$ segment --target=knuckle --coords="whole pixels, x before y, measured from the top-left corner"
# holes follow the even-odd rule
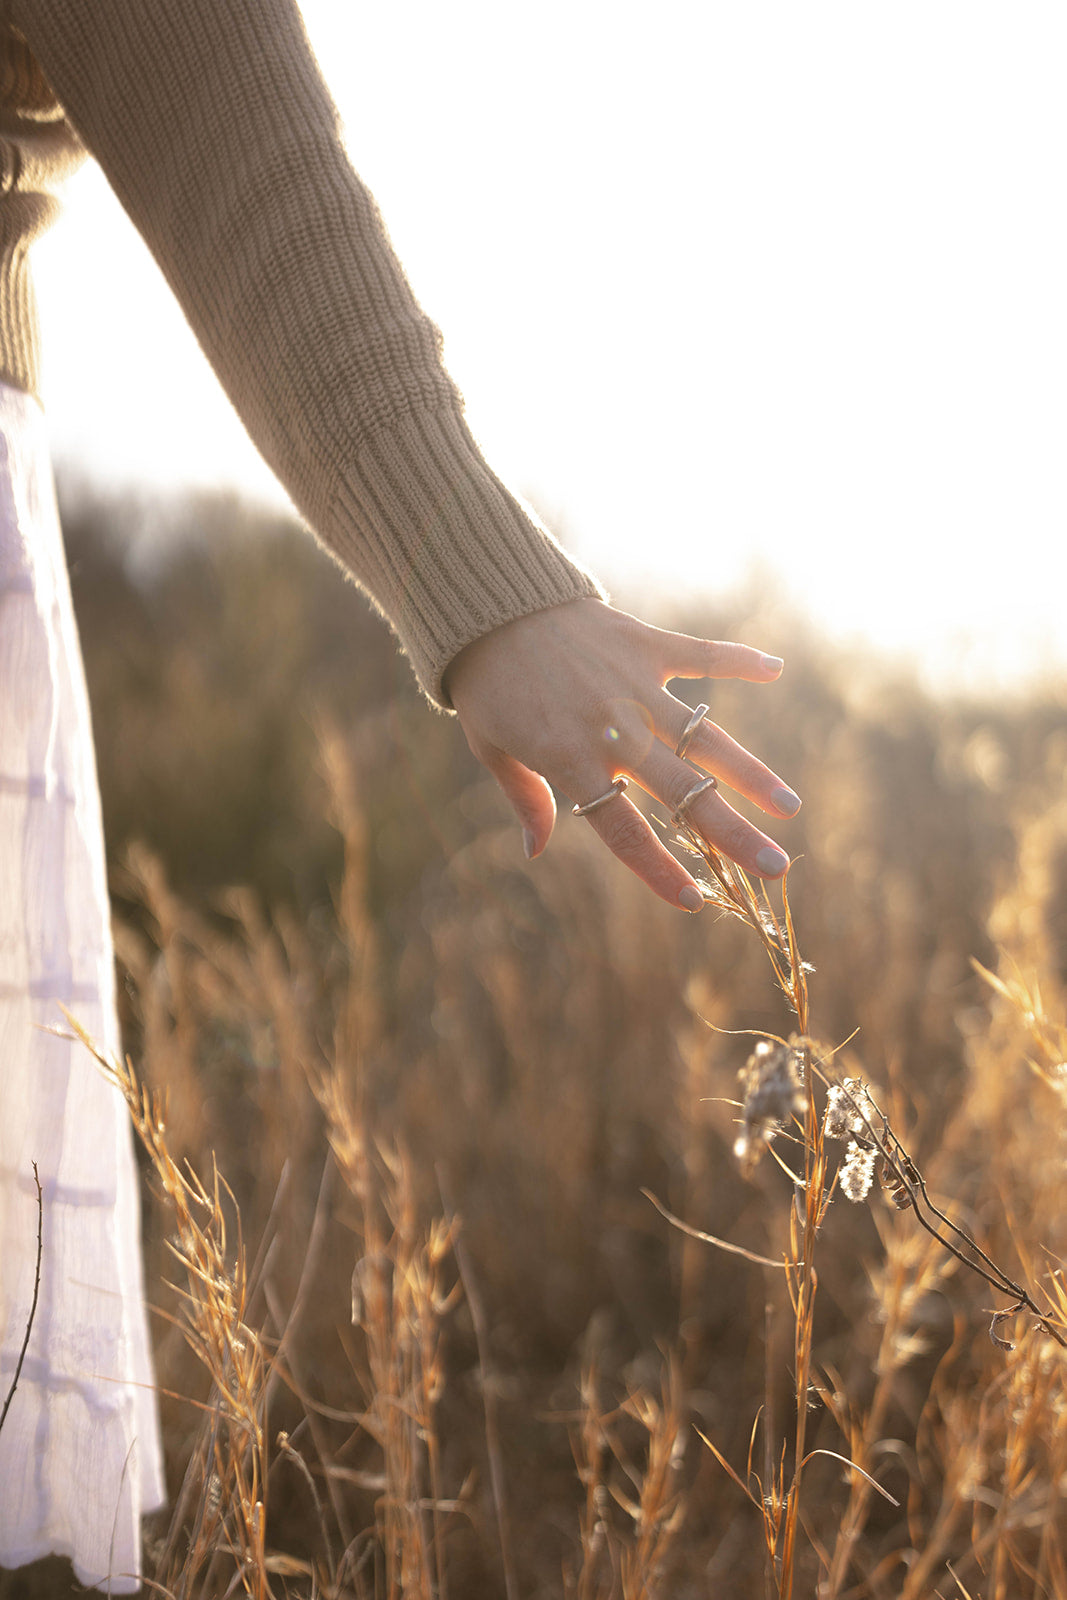
[[[712,760],[726,753],[733,742],[720,726],[705,719],[698,730],[694,743],[708,760]]]
[[[569,794],[573,792],[577,801],[581,803],[589,800],[608,786],[611,778],[589,775],[589,754],[587,745],[578,739],[569,737],[554,742],[550,749],[539,749],[536,756],[537,770],[551,774],[553,780]]]
[[[710,667],[720,668],[729,661],[736,650],[737,646],[725,641],[710,641],[704,641],[703,648],[705,657]]]
[[[489,772],[494,775],[501,766],[506,758],[504,753],[496,744],[467,732],[467,742],[472,754],[481,765]]]

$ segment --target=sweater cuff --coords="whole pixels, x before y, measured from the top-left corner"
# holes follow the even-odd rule
[[[529,510],[521,506],[488,468],[459,412],[447,408],[408,414],[361,446],[355,460],[337,481],[324,524],[316,528],[324,543],[370,595],[393,626],[427,697],[451,710],[442,680],[450,663],[463,647],[500,625],[527,614],[582,597],[606,597],[594,578],[565,554]]]

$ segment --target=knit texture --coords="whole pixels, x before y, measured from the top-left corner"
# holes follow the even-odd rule
[[[144,0],[12,0],[8,15],[55,94],[51,105],[31,73],[27,106],[10,90],[6,148],[23,164],[32,137],[39,165],[30,190],[4,195],[33,213],[3,219],[0,244],[12,239],[10,277],[0,281],[0,353],[9,381],[32,389],[36,383],[32,318],[23,265],[28,234],[47,220],[48,163],[40,149],[47,129],[57,170],[72,159],[79,139],[95,157],[169,280],[202,346],[255,443],[317,535],[368,592],[397,630],[427,694],[444,704],[443,673],[459,649],[491,627],[538,609],[600,591],[594,579],[568,558],[488,469],[464,424],[461,400],[441,361],[440,334],[415,301],[372,198],[346,159],[336,115],[292,0],[186,0],[171,6]]]

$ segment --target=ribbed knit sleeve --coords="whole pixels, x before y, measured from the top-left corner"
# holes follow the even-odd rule
[[[67,116],[153,252],[253,440],[319,538],[366,589],[394,626],[428,695],[443,703],[442,675],[457,651],[482,633],[529,611],[601,591],[492,475],[466,429],[460,399],[441,362],[439,333],[414,300],[375,206],[344,153],[336,115],[292,0],[14,0],[9,12],[42,66]]]

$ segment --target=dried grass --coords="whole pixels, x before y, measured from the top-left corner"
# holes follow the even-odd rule
[[[182,888],[172,891],[157,852],[126,849],[117,885],[129,1064],[109,1063],[143,1141],[152,1197],[145,1232],[173,1509],[150,1531],[149,1576],[163,1593],[548,1600],[814,1595],[823,1600],[1067,1600],[1066,1280],[1067,835],[1061,702],[1000,711],[934,707],[910,690],[842,689],[842,666],[800,654],[781,697],[754,710],[743,686],[722,686],[717,715],[796,781],[812,830],[777,911],[720,860],[704,855],[713,905],[700,920],[673,917],[600,860],[584,830],[561,828],[545,860],[526,866],[492,789],[455,766],[452,734],[384,696],[337,732],[319,717],[320,770],[294,808],[264,821],[262,893],[207,891],[192,871],[197,829],[157,807],[190,733],[174,718],[137,720],[137,753],[117,751],[111,815],[147,814]],[[847,1089],[848,1139],[826,1135],[829,1088]],[[280,675],[269,683],[270,730],[297,689]],[[307,716],[283,759],[292,774],[309,748]],[[262,790],[241,800],[241,827],[253,832]],[[323,861],[337,867],[329,900],[312,884]],[[97,678],[115,696],[122,676],[111,658]],[[326,794],[338,844],[323,844]],[[279,837],[300,864],[278,871]],[[343,626],[322,647],[341,661]],[[362,796],[354,772],[383,774]],[[758,632],[735,617],[721,635]],[[180,701],[178,669],[162,703]]]

